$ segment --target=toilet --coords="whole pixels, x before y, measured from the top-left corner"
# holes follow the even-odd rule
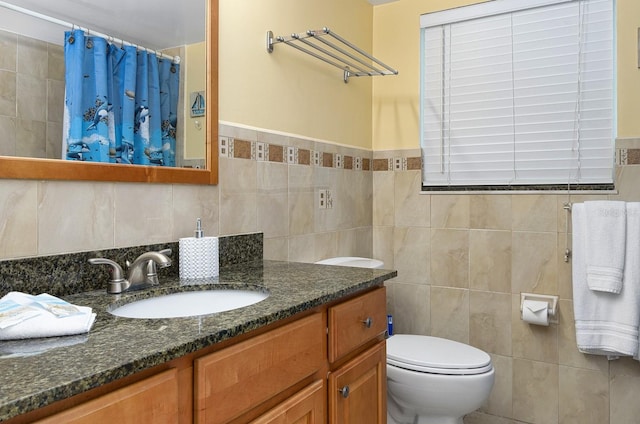
[[[398,334],[387,338],[387,424],[463,424],[463,416],[476,410],[488,399],[494,383],[495,373],[490,356],[485,352],[469,345],[451,340],[430,336]],[[335,257],[316,262],[318,264],[372,268],[383,268],[384,262],[374,259],[355,257]]]
[[[441,338],[428,336],[398,334],[390,337],[387,341],[387,404],[388,424],[462,424],[464,415],[476,410],[487,400],[493,387],[495,372],[489,355],[480,349],[458,342]]]

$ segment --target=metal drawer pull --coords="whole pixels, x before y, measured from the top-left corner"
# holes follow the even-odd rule
[[[363,321],[362,322],[366,328],[371,328],[371,327],[373,323],[373,319],[370,317],[368,317]]]
[[[346,385],[337,391],[342,395],[343,398],[347,398],[349,396],[350,390],[348,385]]]

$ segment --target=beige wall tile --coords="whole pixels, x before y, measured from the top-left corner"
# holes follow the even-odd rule
[[[430,223],[430,196],[420,194],[421,188],[421,175],[420,171],[404,171],[395,173],[395,188],[394,192],[395,214],[395,225],[400,226],[429,227]]]
[[[196,225],[196,220],[200,217],[202,226],[205,236],[219,236],[219,186],[175,185],[172,189],[173,229],[173,241],[183,237],[189,237],[193,236]]]
[[[11,117],[0,116],[0,155],[7,156],[15,156],[16,132],[16,119]],[[2,101],[0,98],[0,104]]]
[[[4,259],[34,256],[38,255],[38,229],[36,225],[38,213],[38,181],[3,180],[0,186],[0,196],[3,200],[0,204],[0,257]],[[70,216],[67,220],[73,220]]]
[[[287,164],[264,162],[257,162],[258,181],[257,208],[257,226],[264,234],[265,238],[283,237],[289,235],[289,207],[288,184],[288,168]]]
[[[361,227],[353,229],[343,230],[337,232],[337,256],[343,256],[375,257],[372,247],[373,245],[373,231],[371,227]]]
[[[559,366],[559,423],[604,424],[609,423],[609,384],[608,373],[564,366]]]
[[[503,293],[485,292],[472,290],[470,294],[469,317],[470,322],[469,327],[469,340],[470,344],[487,352],[507,356],[511,356],[512,352],[511,308],[512,298],[511,294]]]
[[[522,358],[546,362],[554,364],[558,364],[558,325],[552,324],[545,326],[530,324],[523,321],[520,314],[520,294],[512,294],[512,349],[514,358]]]
[[[314,246],[313,244],[314,254],[313,261],[316,261],[338,256],[337,241],[338,243],[338,236],[336,232],[327,232],[325,233],[316,233],[314,236]]]
[[[469,288],[469,230],[433,229],[431,232],[431,284],[450,287]]]
[[[637,394],[640,393],[640,367],[637,361],[630,358],[621,358],[621,359],[610,362],[610,404],[609,408],[610,412],[610,424],[635,423],[640,415],[640,405]]]
[[[32,120],[45,122],[47,114],[47,84],[45,79],[39,79],[33,75],[18,73],[16,77],[16,94],[17,116],[25,120]]]
[[[127,206],[122,206],[122,211],[131,211],[131,216],[125,213],[120,220],[114,219],[115,194],[113,184],[107,183],[46,181],[40,183],[38,197],[38,254],[43,255],[61,252],[71,252],[102,249],[113,247],[115,230],[125,230],[126,227],[133,226],[144,216],[141,206],[145,202],[139,197],[133,197]],[[138,228],[131,228],[131,236],[134,237],[144,233],[148,238],[150,227]],[[166,219],[161,225],[171,228],[171,219]],[[134,242],[126,246],[136,245],[139,239],[134,239]],[[165,239],[170,239],[170,232]],[[160,233],[165,230],[160,227]]]
[[[373,229],[373,243],[372,247],[373,251],[373,257],[384,262],[386,268],[396,269],[395,262],[395,257],[394,234],[395,230],[394,227],[383,227],[375,226]]]
[[[61,123],[47,122],[46,127],[46,158],[53,159],[60,159],[62,156],[62,134],[63,128]]]
[[[280,237],[278,238],[264,238],[263,242],[264,256],[264,260],[271,260],[288,261],[288,237]]]
[[[40,80],[43,80],[47,78],[48,70],[48,50],[47,43],[31,38],[20,35],[18,37],[17,62],[17,73],[28,75],[35,77]]]
[[[463,420],[463,424],[518,424],[519,422],[507,418],[499,417],[494,415],[486,414],[478,412],[473,412],[473,413],[466,415]]]
[[[0,115],[11,117],[16,117],[17,81],[17,75],[14,71],[0,70]]]
[[[60,81],[64,81],[65,77],[64,49],[65,47],[49,43],[47,44],[48,52],[48,65],[47,78],[50,79]]]
[[[470,224],[470,197],[467,195],[431,195],[431,228],[455,228],[468,229]]]
[[[393,247],[394,255],[393,266],[398,272],[398,279],[403,282],[409,282],[417,284],[429,284],[430,254],[430,230],[427,228],[405,227],[396,227],[393,231]]]
[[[250,160],[220,158],[219,163],[220,197],[220,235],[226,235],[253,232],[257,231],[257,162]]]
[[[304,235],[290,236],[288,246],[288,256],[290,261],[299,262],[312,263],[316,261],[315,257],[315,238],[314,234],[306,234]]]
[[[558,365],[522,359],[513,358],[513,418],[532,424],[558,424],[558,405],[559,401],[558,390]]]
[[[141,245],[173,241],[173,195],[171,186],[139,183],[133,184],[114,184],[115,211],[114,234],[114,245],[118,247]]]
[[[618,191],[618,195],[611,195],[608,197],[612,200],[629,201],[633,201],[635,202],[640,201],[640,184],[636,184],[640,179],[640,166],[618,166],[616,169],[616,188]]]
[[[16,34],[9,32],[0,30],[0,70],[16,71],[17,53],[17,48],[18,38]]]
[[[430,286],[394,282],[387,284],[388,289],[392,290],[393,308],[394,334],[407,334],[430,335],[431,324],[430,319]]]
[[[556,295],[558,290],[557,273],[557,233],[514,232],[512,240],[512,293],[530,292]]]
[[[555,195],[535,194],[529,194],[527,195],[516,195],[512,196],[512,230],[517,231],[554,232],[558,229],[557,220],[557,200]]]
[[[46,157],[46,123],[43,121],[39,121],[19,119],[16,122],[16,145],[15,154],[21,157],[44,158]]]
[[[375,194],[373,197],[373,225],[394,225],[395,214],[394,209],[394,203],[395,197],[394,193],[395,173],[390,171],[384,172],[373,172],[373,189]]]
[[[509,356],[502,356],[491,353],[491,359],[494,367],[495,375],[494,385],[488,400],[480,410],[495,416],[512,417],[512,399],[513,373],[512,358]]]
[[[512,239],[511,232],[507,231],[483,230],[471,230],[469,234],[469,260],[470,286],[472,289],[511,293]]]
[[[431,335],[457,341],[464,343],[469,343],[469,290],[465,289],[461,289],[438,287],[431,286]]]
[[[511,214],[511,195],[502,195],[493,194],[489,195],[470,195],[470,228],[475,229],[488,229],[511,230],[512,221]]]
[[[63,123],[65,95],[65,85],[64,81],[48,80],[46,81],[47,95],[47,99],[46,120],[49,122]]]

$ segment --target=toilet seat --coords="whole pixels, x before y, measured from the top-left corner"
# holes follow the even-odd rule
[[[436,337],[415,335],[394,335],[387,340],[387,364],[414,371],[434,374],[455,375],[475,375],[490,372],[493,368],[490,357],[486,352],[471,346],[454,341]]]

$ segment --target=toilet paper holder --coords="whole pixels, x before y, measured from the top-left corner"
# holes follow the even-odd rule
[[[557,314],[558,306],[558,301],[559,297],[554,295],[549,295],[526,293],[521,293],[520,312],[522,319],[523,307],[525,301],[530,301],[547,302],[547,312],[549,320],[548,321],[549,323],[558,324],[558,318]]]

